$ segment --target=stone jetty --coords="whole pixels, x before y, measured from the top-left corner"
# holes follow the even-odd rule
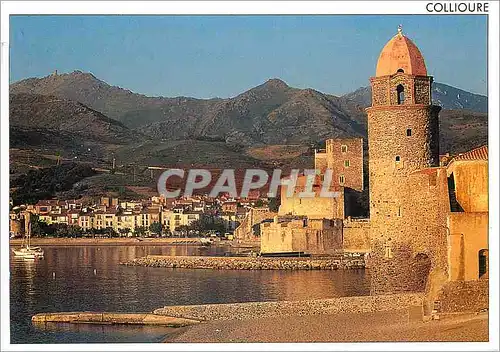
[[[167,306],[154,310],[153,314],[203,321],[242,319],[251,319],[267,317],[290,316],[300,316],[345,313],[345,314],[402,310],[406,310],[409,321],[416,320],[422,320],[423,312],[422,306],[424,297],[424,293],[405,293],[401,294],[368,296],[358,296],[296,301],[252,302],[243,303],[213,304],[178,306]]]
[[[309,257],[301,258],[293,258],[233,257],[195,256],[169,256],[147,255],[149,256],[134,259],[120,264],[130,266],[141,266],[152,267],[175,268],[198,269],[233,270],[325,270],[348,269],[360,269],[365,267],[365,263],[363,257],[344,257],[346,256],[314,258]]]
[[[37,314],[32,317],[32,323],[36,325],[48,323],[98,324],[108,325],[113,324],[151,325],[159,325],[171,327],[181,327],[199,323],[199,320],[189,319],[178,317],[172,317],[164,315],[158,315],[150,313],[121,313],[99,312],[63,312],[59,313],[41,313]]]

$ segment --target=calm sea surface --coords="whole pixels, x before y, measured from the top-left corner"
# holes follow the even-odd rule
[[[121,246],[55,247],[44,246],[45,256],[43,260],[31,261],[20,260],[10,256],[10,285],[11,343],[49,343],[158,342],[176,330],[172,328],[158,327],[104,326],[81,324],[49,324],[41,326],[32,325],[31,316],[37,313],[48,312],[81,311],[134,312],[147,312],[166,305],[177,305],[258,301],[295,300],[361,295],[369,295],[369,279],[363,270],[309,271],[236,271],[173,269],[122,266],[118,263],[149,254],[182,255],[223,255],[225,250],[221,247],[206,249],[188,246]]]

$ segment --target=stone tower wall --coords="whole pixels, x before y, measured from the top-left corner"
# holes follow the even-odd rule
[[[327,167],[327,154],[325,150],[321,150],[317,151],[315,149],[315,157],[314,162],[315,168],[316,170],[320,170],[321,173],[323,173]]]
[[[394,105],[382,107],[373,107],[368,109],[369,160],[370,180],[370,215],[372,223],[386,223],[390,217],[398,216],[402,202],[403,189],[407,187],[407,176],[417,170],[438,165],[439,161],[438,128],[438,117],[439,107],[420,105]],[[411,130],[411,136],[407,136],[407,130]]]
[[[445,168],[431,168],[415,172],[408,176],[406,182],[407,187],[401,188],[401,211],[400,216],[387,217],[385,223],[381,217],[378,222],[371,223],[372,252],[371,268],[372,272],[372,294],[383,293],[413,291],[427,291],[431,297],[435,297],[440,287],[447,279],[447,239],[446,218],[450,208],[446,172]]]
[[[332,169],[333,175],[332,183],[335,187],[344,186],[359,191],[363,190],[363,138],[350,138],[348,139],[332,139],[326,140],[327,168]],[[344,183],[340,184],[340,178],[341,174],[344,178]],[[345,165],[348,160],[349,166]]]
[[[372,107],[367,109],[368,117],[370,188],[370,227],[372,243],[370,262],[371,274],[371,289],[373,294],[418,291],[434,292],[446,278],[446,232],[447,182],[446,171],[434,167],[439,165],[439,131],[438,114],[441,108],[431,105],[431,77],[417,76],[398,73],[391,76],[376,77],[371,79],[373,96]],[[400,84],[404,87],[404,100],[399,102],[397,88]]]
[[[398,94],[397,89],[398,85],[402,85],[404,88],[405,98],[402,105],[412,105],[416,104],[431,105],[431,91],[432,77],[424,76],[419,76],[409,75],[401,73],[396,74],[391,76],[373,77],[370,79],[372,88],[372,107],[379,106],[398,105]]]

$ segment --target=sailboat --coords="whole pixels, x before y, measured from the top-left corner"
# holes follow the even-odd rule
[[[30,219],[31,213],[26,211],[25,216],[25,236],[23,240],[22,247],[18,249],[12,249],[16,257],[21,257],[27,259],[34,259],[43,257],[44,251],[40,247],[32,246],[30,245],[31,233],[31,223]]]

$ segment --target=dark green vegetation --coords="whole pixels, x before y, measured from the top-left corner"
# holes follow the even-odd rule
[[[92,177],[86,186],[89,193],[120,193],[133,197],[127,185],[153,187],[160,171],[155,171],[152,178],[147,166],[192,168],[196,167],[225,168],[270,168],[313,167],[314,148],[329,138],[354,136],[367,138],[365,108],[370,103],[371,93],[369,88],[362,88],[341,98],[309,89],[292,88],[279,79],[272,79],[233,98],[211,99],[149,97],[107,84],[89,73],[77,72],[23,80],[10,85],[10,117],[11,177],[14,178],[34,167],[45,167],[56,164],[59,158],[63,163],[76,162],[88,164],[107,174]],[[441,116],[441,153],[459,153],[487,143],[487,97],[476,95],[436,82],[433,89],[434,102],[444,107]],[[276,145],[289,146],[290,148],[271,148]],[[299,153],[285,152],[296,149]]]
[[[76,238],[83,237],[84,233],[83,229],[78,226],[73,225],[61,224],[50,224],[50,225],[43,221],[39,220],[38,215],[32,215],[31,220],[30,218],[32,233],[30,234],[34,237],[47,237]],[[94,233],[93,232],[93,236],[97,230],[96,229],[92,229]]]
[[[11,181],[11,188],[13,188],[12,197],[14,204],[20,204],[27,203],[32,204],[41,199],[48,199],[53,197],[57,192],[66,191],[72,188],[75,183],[87,177],[94,175],[95,171],[89,166],[75,163],[66,163],[61,165],[29,171],[27,174],[19,176]]]

